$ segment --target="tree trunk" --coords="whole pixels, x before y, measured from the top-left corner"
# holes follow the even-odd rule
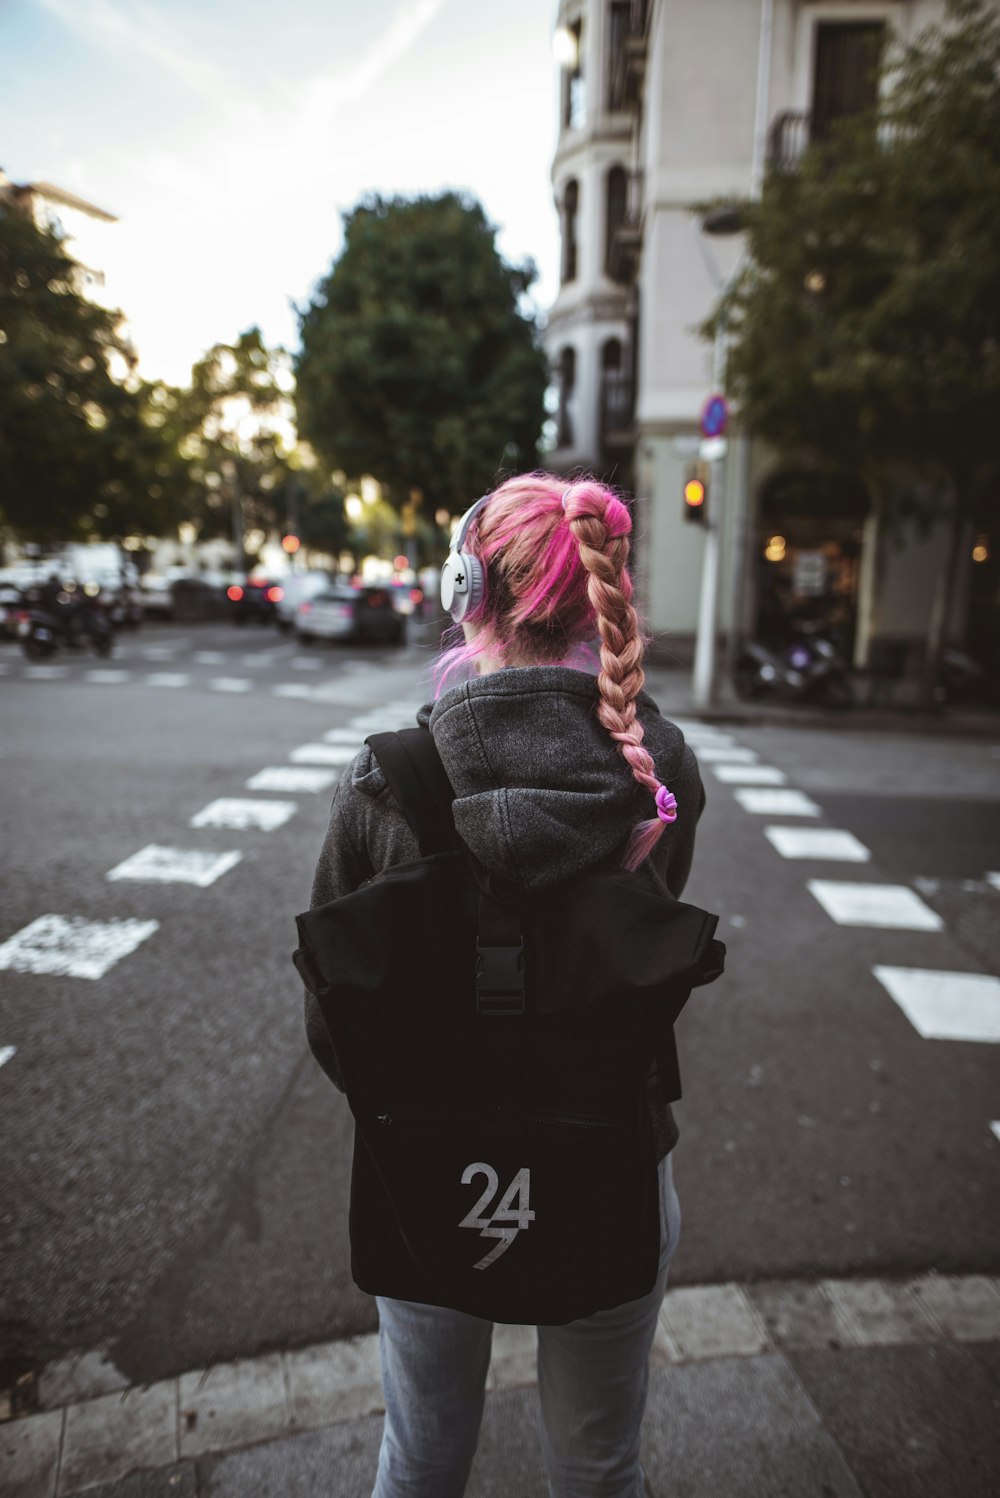
[[[928,628],[921,697],[922,706],[927,711],[939,710],[944,705],[939,694],[938,681],[942,652],[946,644],[955,599],[958,545],[964,522],[964,511],[957,492],[948,515],[944,560],[935,591]]]

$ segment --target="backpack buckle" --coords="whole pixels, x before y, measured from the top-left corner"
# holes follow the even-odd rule
[[[524,953],[523,940],[515,946],[490,946],[477,941],[476,978],[476,1005],[478,1014],[486,1016],[503,1017],[523,1015],[525,1006],[524,985]]]

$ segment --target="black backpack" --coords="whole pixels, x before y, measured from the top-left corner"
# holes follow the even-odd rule
[[[692,988],[720,976],[725,948],[713,937],[718,918],[659,892],[635,875],[606,863],[529,897],[498,886],[457,839],[450,810],[453,794],[429,731],[414,729],[367,739],[420,848],[419,860],[385,869],[352,893],[298,916],[297,970],[319,1003],[356,1123],[350,1215],[353,1278],[368,1293],[449,1307],[497,1322],[560,1324],[648,1294],[656,1279],[660,1245],[657,1169],[647,1096],[652,1061],[671,1095],[680,1096],[672,1027]]]

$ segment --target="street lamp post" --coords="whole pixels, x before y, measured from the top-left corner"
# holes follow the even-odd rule
[[[710,506],[704,544],[692,686],[693,698],[698,709],[710,707],[714,696],[716,635],[721,530],[724,501],[725,448],[717,438],[714,454],[710,462],[708,491]],[[713,389],[719,393],[724,389],[726,357],[726,333],[724,320],[720,318],[713,345]]]

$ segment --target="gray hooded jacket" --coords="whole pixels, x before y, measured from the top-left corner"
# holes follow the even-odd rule
[[[655,813],[651,794],[636,781],[597,716],[598,692],[595,677],[560,665],[503,669],[471,680],[420,711],[418,722],[429,726],[455,794],[453,812],[457,832],[483,865],[530,893],[578,873],[623,846],[635,824]],[[395,803],[371,750],[365,745],[338,783],[313,885],[313,908],[348,893],[381,869],[419,857],[416,840]],[[653,700],[642,692],[636,705],[658,776],[677,797],[678,815],[636,875],[680,896],[692,863],[696,823],[705,802],[696,762],[678,727],[661,717]],[[306,993],[306,1030],[312,1053],[337,1086],[342,1086],[337,1065],[316,1000]],[[650,1084],[650,1098],[659,1158],[677,1142],[676,1126],[654,1070]]]

